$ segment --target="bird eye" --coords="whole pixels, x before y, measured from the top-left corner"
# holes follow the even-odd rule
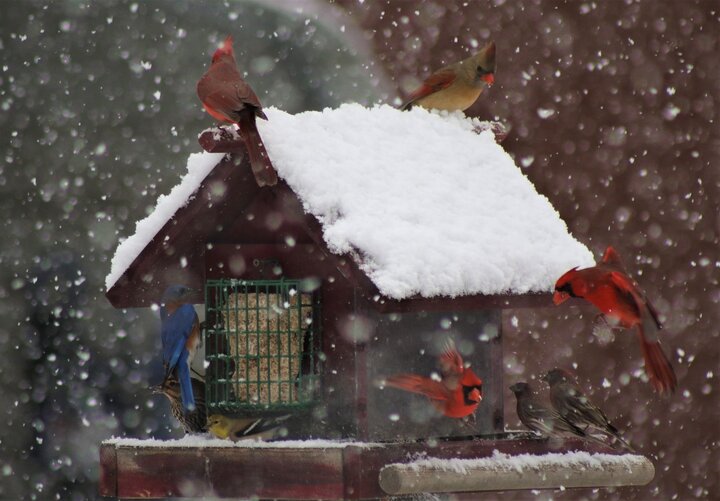
[[[480,66],[477,67],[477,73],[480,75],[484,75],[482,74],[488,73]]]

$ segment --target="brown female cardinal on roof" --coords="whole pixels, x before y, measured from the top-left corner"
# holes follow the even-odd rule
[[[470,107],[478,98],[484,89],[494,83],[495,61],[495,44],[491,41],[479,52],[464,60],[445,67],[432,74],[422,83],[420,87],[410,94],[408,101],[402,106],[401,110],[407,110],[416,105],[428,109],[434,109],[452,111],[463,111]]]
[[[450,338],[445,345],[444,350],[439,359],[439,363],[443,379],[439,381],[413,374],[402,374],[387,378],[385,385],[424,395],[429,398],[434,407],[446,416],[456,418],[463,418],[474,413],[482,399],[482,380],[469,368],[465,367],[461,356]]]
[[[259,186],[272,185],[277,184],[277,174],[272,165],[256,126],[256,117],[268,120],[258,99],[251,87],[242,79],[235,60],[232,44],[232,37],[228,36],[220,47],[214,53],[210,67],[197,83],[197,94],[207,112],[216,119],[222,122],[237,124],[246,145],[253,173]]]
[[[599,265],[579,270],[574,268],[566,273],[556,282],[553,300],[555,304],[559,304],[571,297],[583,298],[597,307],[611,323],[628,329],[636,328],[644,357],[646,373],[655,389],[661,393],[674,391],[677,386],[677,380],[670,362],[662,350],[658,336],[661,326],[657,312],[633,279],[628,276],[618,254],[613,247],[608,247]]]

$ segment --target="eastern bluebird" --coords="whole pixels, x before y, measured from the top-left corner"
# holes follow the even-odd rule
[[[190,374],[190,366],[200,343],[200,326],[198,317],[192,305],[187,302],[192,292],[190,288],[180,285],[171,285],[165,291],[162,298],[162,306],[160,311],[161,323],[161,334],[163,362],[166,371],[164,380],[168,379],[175,371],[180,385],[180,391],[183,408],[188,411],[192,411],[195,407],[195,403]]]
[[[274,417],[252,418],[233,418],[223,415],[215,414],[208,417],[208,429],[212,434],[221,439],[229,439],[234,442],[247,439],[258,439],[271,440],[275,438],[279,438],[287,435],[287,429],[283,424],[291,415],[286,415]]]
[[[162,384],[151,388],[153,393],[165,395],[170,403],[172,415],[180,422],[186,433],[202,433],[207,431],[207,420],[205,400],[205,383],[195,378],[191,378],[192,388],[195,400],[195,409],[192,411],[185,411],[182,404],[181,397],[181,389],[178,380],[174,375],[170,375]]]
[[[627,449],[632,452],[633,450],[629,443],[622,438],[617,428],[611,424],[603,411],[592,402],[588,398],[575,383],[572,377],[567,371],[556,368],[547,373],[542,379],[550,385],[550,398],[551,402],[560,415],[571,423],[588,431],[588,428],[594,429],[613,437]]]
[[[570,423],[557,412],[538,401],[535,394],[529,384],[525,382],[520,382],[510,386],[517,399],[517,414],[521,422],[529,429],[544,436],[554,438],[562,438],[570,434],[586,438],[585,432],[576,426]]]

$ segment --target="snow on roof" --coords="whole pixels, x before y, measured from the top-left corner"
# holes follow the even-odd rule
[[[480,121],[466,118],[462,113],[440,114],[417,107],[406,113],[385,105],[369,109],[357,104],[346,104],[337,109],[291,115],[276,109],[266,109],[269,120],[257,122],[275,168],[302,200],[305,209],[321,221],[325,240],[333,253],[350,253],[384,296],[397,299],[418,295],[426,297],[551,291],[557,278],[572,267],[594,265],[592,253],[568,233],[567,227],[545,196],[540,195],[489,131],[478,134],[472,130]]]
[[[244,440],[236,442],[216,438],[208,434],[202,435],[186,435],[182,438],[165,440],[157,439],[142,439],[113,437],[102,442],[104,444],[129,447],[227,447],[254,448],[290,448],[294,449],[307,448],[332,449],[343,448],[351,446],[364,448],[381,447],[382,444],[351,441],[330,440],[324,439],[292,440],[279,440],[268,442],[260,440]]]
[[[454,114],[430,112],[418,107],[405,113],[386,105],[367,108],[357,104],[345,104],[339,108],[293,115],[274,108],[265,109],[269,121],[258,120],[258,126],[277,172],[299,196],[306,211],[315,216],[322,225],[325,242],[333,253],[350,253],[384,296],[398,300],[416,295],[426,297],[551,291],[557,277],[572,267],[594,265],[592,253],[568,233],[567,227],[545,196],[540,195],[489,131],[478,134],[472,130],[481,123],[458,112]],[[194,154],[188,161],[188,173],[168,197],[161,197],[154,212],[138,224],[136,234],[119,244],[105,285],[110,288],[177,209],[184,205],[223,154]]]
[[[508,455],[495,450],[492,457],[485,458],[463,459],[454,458],[446,459],[428,457],[408,463],[395,463],[411,470],[420,471],[429,468],[444,471],[466,474],[471,470],[480,468],[495,471],[516,471],[521,473],[525,470],[539,470],[546,469],[551,466],[556,467],[584,469],[595,469],[610,465],[615,465],[623,467],[629,471],[644,465],[647,461],[643,456],[631,454],[616,455],[579,451],[564,453],[530,454]]]
[[[188,159],[187,164],[188,171],[179,184],[174,187],[168,195],[161,195],[158,199],[156,206],[150,215],[136,223],[135,233],[119,244],[112,259],[110,272],[106,277],[106,288],[110,289],[171,217],[175,214],[175,212],[189,202],[202,182],[224,155],[223,153],[211,153],[203,152],[191,154]]]

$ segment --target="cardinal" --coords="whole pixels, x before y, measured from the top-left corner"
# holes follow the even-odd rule
[[[562,369],[554,368],[541,378],[550,386],[550,401],[557,412],[570,423],[582,429],[587,433],[593,429],[610,436],[614,438],[632,453],[634,451],[630,444],[622,438],[618,430],[609,420],[603,411],[588,398],[574,381],[570,373]]]
[[[659,331],[662,327],[657,312],[633,279],[628,276],[618,254],[613,247],[608,247],[599,265],[583,269],[574,268],[566,273],[556,282],[553,300],[557,306],[571,297],[583,298],[597,307],[611,324],[628,329],[636,328],[644,358],[645,369],[651,383],[659,393],[673,392],[677,386],[677,379],[671,364],[662,349],[658,336]]]
[[[495,42],[490,42],[481,50],[472,56],[464,60],[445,67],[432,74],[422,83],[420,87],[411,93],[407,102],[402,106],[401,110],[408,110],[416,105],[428,109],[434,109],[452,111],[463,111],[470,107],[478,98],[484,89],[494,83],[495,61]]]
[[[256,117],[267,119],[258,98],[252,88],[242,79],[235,60],[232,44],[232,36],[228,36],[221,47],[215,51],[210,68],[199,80],[197,86],[197,93],[206,111],[216,119],[222,122],[236,124],[245,142],[254,176],[259,186],[273,185],[277,184],[277,176],[256,126]]]
[[[443,352],[439,357],[439,361],[442,377],[441,381],[413,374],[405,374],[397,375],[387,378],[385,385],[407,391],[421,394],[429,398],[434,407],[447,417],[458,418],[464,418],[474,413],[482,399],[482,381],[470,368],[466,368],[460,355],[451,339],[448,339]]]

